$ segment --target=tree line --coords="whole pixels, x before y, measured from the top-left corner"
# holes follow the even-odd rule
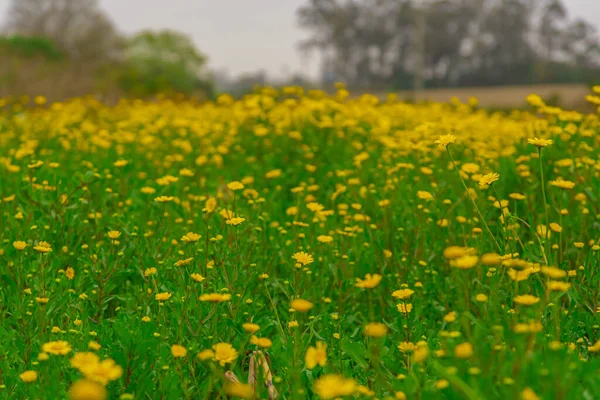
[[[184,94],[203,98],[211,96],[214,89],[206,67],[207,58],[197,49],[189,37],[179,32],[169,30],[140,32],[130,37],[123,36],[98,6],[97,0],[13,0],[8,11],[7,24],[3,26],[0,41],[0,97],[13,94],[34,96],[43,94],[53,100],[90,94],[119,97],[123,95],[142,97],[163,93]]]
[[[594,26],[584,20],[570,18],[562,0],[310,0],[298,10],[297,16],[301,27],[309,33],[309,37],[300,44],[304,52],[318,52],[322,61],[322,77],[325,82],[342,81],[352,86],[363,87],[410,88],[420,84],[430,87],[477,86],[563,82],[589,82],[600,79],[600,41]]]

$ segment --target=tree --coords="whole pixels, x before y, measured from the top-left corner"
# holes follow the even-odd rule
[[[592,26],[581,21],[570,23],[561,0],[413,0],[311,0],[297,10],[299,24],[311,34],[301,45],[302,51],[320,51],[324,75],[327,81],[341,80],[352,86],[378,86],[407,87],[415,75],[424,78],[427,85],[483,85],[516,84],[552,81],[569,76],[576,77],[580,64],[587,70],[598,69],[599,41]],[[547,73],[549,71],[571,71],[566,74]]]
[[[114,25],[99,8],[96,0],[13,0],[9,9],[6,30],[11,34],[16,34],[33,37],[45,37],[50,39],[73,60],[97,64],[118,58],[121,45],[121,39]]]
[[[126,43],[124,70],[120,78],[121,87],[128,93],[140,96],[145,96],[158,93],[173,92],[188,94],[203,92],[207,95],[212,94],[212,85],[205,69],[206,63],[206,57],[198,51],[191,39],[183,33],[167,30],[158,32],[144,31],[134,36]]]

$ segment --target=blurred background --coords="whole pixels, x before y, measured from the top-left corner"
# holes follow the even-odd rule
[[[209,99],[224,92],[241,95],[250,91],[256,85],[293,85],[333,91],[333,82],[344,82],[354,94],[368,92],[383,95],[393,91],[408,99],[446,100],[454,96],[461,98],[476,96],[484,106],[513,107],[523,103],[526,95],[534,91],[556,103],[572,107],[581,105],[590,85],[600,84],[600,0],[204,0],[0,0],[0,99],[42,96],[53,102],[90,93],[108,103],[122,97],[151,97],[161,93]]]

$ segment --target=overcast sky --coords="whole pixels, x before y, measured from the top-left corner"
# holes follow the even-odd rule
[[[307,34],[298,27],[295,15],[296,10],[306,0],[99,0],[102,7],[122,32],[129,34],[144,29],[156,29],[171,28],[187,33],[193,38],[198,48],[208,56],[211,69],[225,69],[232,75],[264,69],[270,76],[279,77],[298,71],[315,77],[319,69],[316,58],[307,61],[302,59],[295,45]],[[583,17],[600,29],[600,0],[563,0],[572,16]],[[0,0],[0,20],[4,21],[7,9],[12,0]]]

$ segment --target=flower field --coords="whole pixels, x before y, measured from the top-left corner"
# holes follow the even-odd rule
[[[89,97],[62,103],[25,107],[4,102],[0,112],[0,399],[190,399],[251,398],[314,399],[354,398],[401,399],[592,399],[600,397],[600,114],[588,115],[545,105],[541,97],[529,95],[530,110],[496,114],[477,108],[477,101],[413,104],[367,95],[352,99],[341,84],[334,95],[294,87],[262,89],[237,101],[224,94],[213,103],[125,100],[108,107]],[[587,100],[600,106],[600,87]]]

